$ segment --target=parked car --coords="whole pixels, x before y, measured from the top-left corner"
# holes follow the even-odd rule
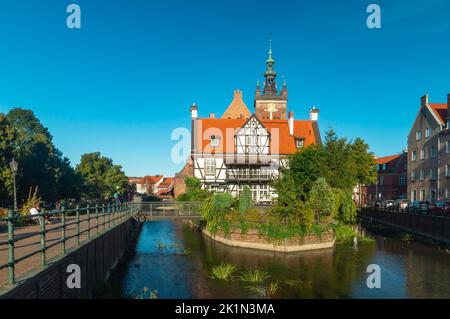
[[[395,210],[400,211],[404,211],[406,209],[410,202],[408,200],[402,199],[397,199],[399,200],[395,200],[394,207]]]
[[[435,204],[430,206],[430,213],[434,215],[449,216],[450,214],[450,201],[437,201]]]
[[[406,208],[407,211],[411,213],[427,213],[431,205],[431,203],[427,201],[411,201]]]

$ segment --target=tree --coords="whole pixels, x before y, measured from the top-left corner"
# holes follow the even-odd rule
[[[356,169],[356,177],[357,183],[359,187],[359,194],[361,194],[361,186],[375,183],[377,179],[376,161],[373,153],[369,152],[369,146],[361,138],[357,138],[351,146],[352,150],[352,157],[355,163]],[[359,205],[361,205],[362,198],[359,195]]]
[[[8,120],[5,115],[0,113],[0,198],[2,199],[0,202],[0,207],[4,207],[7,206],[7,199],[10,199],[13,194],[13,187],[12,176],[11,171],[9,167],[9,163],[13,156],[13,145],[16,134],[16,132]]]
[[[321,177],[317,179],[312,188],[309,194],[308,202],[309,206],[313,209],[316,214],[332,215],[332,214],[335,209],[334,195],[332,189],[328,184],[325,179]]]
[[[208,191],[203,189],[201,183],[201,182],[198,178],[192,177],[186,177],[185,182],[186,188],[186,192],[183,194],[177,197],[178,202],[179,201],[202,201],[207,199],[211,195]]]
[[[239,210],[241,214],[243,214],[247,212],[250,207],[251,209],[252,205],[252,196],[250,188],[246,185],[246,187],[245,185],[241,194],[240,193],[239,202]]]
[[[111,198],[116,192],[120,194],[125,193],[128,184],[128,180],[125,174],[122,170],[121,166],[113,164],[113,161],[109,158],[102,156],[99,152],[83,154],[80,161],[76,168],[76,172],[82,177],[84,185],[82,191],[85,198],[92,200],[106,200]]]
[[[325,145],[324,144],[326,162],[323,176],[329,182],[331,187],[342,189],[352,189],[356,184],[356,166],[352,156],[352,148],[345,138],[338,138],[335,132],[331,128],[326,132]]]
[[[14,108],[9,111],[6,117],[15,131],[15,136],[11,144],[15,154],[16,158],[19,163],[19,172],[17,178],[17,183],[18,197],[24,199],[28,192],[32,188],[39,188],[41,198],[48,201],[53,201],[64,196],[76,197],[76,190],[80,187],[74,184],[80,181],[73,176],[73,171],[67,159],[63,157],[61,152],[53,144],[52,137],[47,128],[43,126],[39,120],[32,111],[19,108]]]

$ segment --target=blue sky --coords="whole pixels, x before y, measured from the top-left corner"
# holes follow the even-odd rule
[[[252,109],[255,81],[263,75],[269,38],[273,38],[273,48],[277,74],[286,76],[289,92],[289,107],[298,119],[308,117],[308,110],[314,105],[320,109],[319,125],[323,133],[330,125],[340,136],[364,138],[378,156],[400,152],[406,145],[406,136],[419,107],[420,96],[429,92],[431,102],[445,102],[450,89],[450,0],[330,1],[245,1],[229,0],[223,1],[65,0],[0,0],[0,112],[7,112],[12,106],[32,109],[53,134],[55,143],[74,165],[78,163],[80,155],[86,152],[99,151],[124,167],[126,173],[131,176],[161,173],[170,176],[182,167],[171,162],[170,152],[174,142],[170,138],[173,128],[190,126],[189,107],[194,100],[199,106],[200,116],[206,116],[211,112],[221,115],[231,100],[234,88],[243,90],[245,103]],[[71,30],[66,27],[66,6],[71,3],[79,4],[82,11],[82,30]],[[382,10],[382,29],[368,30],[366,8],[369,3],[378,3]]]

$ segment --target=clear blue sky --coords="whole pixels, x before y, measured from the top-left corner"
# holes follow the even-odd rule
[[[201,117],[213,112],[220,115],[229,103],[235,88],[243,89],[245,102],[252,108],[256,78],[262,77],[269,38],[273,38],[273,48],[278,74],[287,76],[289,94],[289,108],[295,112],[296,118],[307,118],[309,108],[314,105],[321,109],[319,124],[323,133],[330,125],[342,136],[364,138],[378,156],[400,152],[406,145],[406,136],[419,107],[420,96],[428,91],[431,101],[444,103],[450,90],[450,6],[449,0],[329,1],[244,1],[228,0],[218,1],[70,0],[2,0],[0,4],[0,112],[7,112],[12,106],[32,109],[53,134],[55,143],[75,166],[83,153],[98,151],[122,165],[129,176],[162,173],[170,176],[181,167],[171,162],[170,152],[174,142],[169,139],[173,128],[190,126],[189,107],[194,100],[198,105]],[[382,29],[370,31],[366,26],[366,6],[377,2],[382,8]],[[82,12],[82,30],[66,29],[66,6],[70,3],[80,4]]]

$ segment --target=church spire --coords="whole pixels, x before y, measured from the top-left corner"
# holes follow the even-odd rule
[[[276,80],[276,71],[274,70],[275,60],[273,59],[272,52],[272,40],[269,41],[269,46],[268,57],[266,61],[266,70],[264,74],[265,79],[264,84],[264,95],[276,95],[277,93]]]

